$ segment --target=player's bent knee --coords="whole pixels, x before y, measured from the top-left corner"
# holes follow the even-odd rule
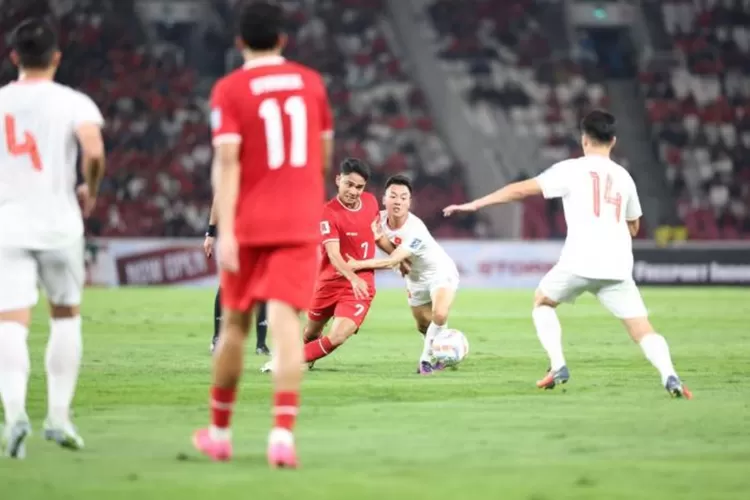
[[[330,332],[328,336],[334,346],[338,346],[344,343],[348,338],[352,336],[357,332],[358,328],[357,324],[352,320],[348,318],[337,317],[335,318]]]
[[[50,304],[50,315],[52,318],[59,319],[73,318],[80,315],[80,307],[76,305],[74,306],[60,305]]]
[[[539,290],[535,291],[534,304],[534,308],[538,307],[547,306],[552,308],[556,308],[559,304],[559,303],[551,299],[546,296]]]
[[[432,322],[438,326],[442,326],[446,324],[448,319],[448,311],[438,310],[434,310],[432,317]]]

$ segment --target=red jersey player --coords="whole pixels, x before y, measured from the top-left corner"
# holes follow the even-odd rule
[[[379,204],[372,194],[363,192],[370,175],[370,168],[359,159],[349,158],[342,162],[336,181],[338,194],[326,204],[320,225],[323,253],[312,303],[308,312],[308,320],[304,335],[305,340],[304,361],[310,363],[331,353],[357,332],[366,317],[375,294],[374,270],[353,271],[347,263],[347,255],[368,258],[374,257],[376,243],[372,227],[379,216]],[[322,336],[323,329],[332,317],[333,323],[327,336]],[[275,370],[274,362],[269,362],[261,369],[265,372]]]
[[[218,256],[221,268],[222,330],[214,358],[214,373],[211,394],[211,427],[195,432],[193,439],[196,448],[214,460],[231,459],[230,421],[238,382],[243,369],[243,353],[254,304],[267,301],[269,328],[274,337],[276,363],[274,405],[275,424],[269,436],[268,459],[271,467],[295,467],[297,462],[292,431],[297,413],[303,356],[298,312],[309,307],[315,284],[320,222],[323,206],[323,173],[331,152],[332,119],[324,84],[319,74],[308,68],[285,60],[280,55],[287,38],[281,31],[283,22],[281,8],[266,2],[254,2],[244,6],[239,20],[240,36],[237,42],[243,52],[246,65],[218,81],[211,96],[213,140],[215,155],[213,170],[220,239]]]

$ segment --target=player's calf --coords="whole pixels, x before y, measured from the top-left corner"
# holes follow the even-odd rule
[[[268,459],[270,467],[286,467],[293,468],[297,466],[296,453],[292,434],[299,409],[299,395],[302,378],[302,373],[299,368],[303,360],[303,351],[299,335],[300,325],[297,311],[288,304],[277,301],[269,301],[268,306],[269,327],[274,337],[275,353],[277,368],[274,372],[274,424],[269,436]]]
[[[668,344],[665,338],[656,332],[647,317],[636,317],[622,320],[629,335],[641,348],[645,356],[657,370],[660,375],[662,384],[673,397],[684,397],[688,399],[692,399],[692,394],[681,382],[673,365]]]

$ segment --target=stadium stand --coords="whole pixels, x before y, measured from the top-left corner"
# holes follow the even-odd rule
[[[664,164],[690,239],[725,239],[750,238],[750,38],[750,2],[733,2],[665,0],[648,2],[650,17],[661,19],[661,27],[679,54],[680,64],[672,68],[650,67],[641,72],[640,79],[647,101],[654,142],[660,158]]]
[[[486,102],[499,112],[505,113],[519,139],[530,140],[540,152],[537,165],[517,166],[519,178],[536,175],[543,167],[580,154],[580,139],[577,126],[582,114],[593,107],[606,107],[608,102],[603,83],[603,76],[594,63],[594,59],[584,50],[580,50],[575,60],[570,57],[570,41],[560,20],[564,17],[564,2],[557,0],[542,1],[516,0],[497,2],[486,0],[435,0],[424,3],[437,35],[432,37],[445,69],[458,83],[458,88],[470,106]],[[523,239],[542,239],[565,236],[566,227],[559,203],[533,199],[525,202],[523,220]]]
[[[93,236],[197,236],[204,232],[211,200],[209,177],[211,154],[207,116],[207,88],[228,67],[196,60],[187,49],[189,31],[183,24],[144,26],[135,11],[134,2],[117,0],[68,2],[67,8],[53,12],[45,0],[13,1],[2,12],[2,25],[6,34],[17,21],[32,15],[56,16],[65,53],[58,80],[87,92],[100,106],[107,120],[105,135],[108,151],[108,174],[102,188],[99,207],[88,228]],[[458,220],[441,218],[439,209],[448,204],[466,201],[462,170],[435,130],[420,92],[407,75],[392,48],[397,45],[388,39],[388,24],[379,1],[359,0],[307,2],[287,0],[284,4],[292,14],[293,22],[287,56],[321,70],[326,76],[336,118],[336,161],[350,155],[366,158],[376,169],[372,185],[378,189],[389,174],[406,171],[414,180],[417,202],[414,208],[436,234],[445,237],[473,237],[476,218]],[[211,3],[220,19],[219,29],[206,32],[207,54],[221,54],[220,61],[231,46],[232,2],[218,0]],[[2,83],[15,78],[15,70],[4,56]]]

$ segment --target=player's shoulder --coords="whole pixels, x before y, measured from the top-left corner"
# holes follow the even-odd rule
[[[422,232],[429,232],[428,228],[422,219],[418,216],[412,212],[410,212],[406,221],[406,225],[408,226],[411,231]]]

